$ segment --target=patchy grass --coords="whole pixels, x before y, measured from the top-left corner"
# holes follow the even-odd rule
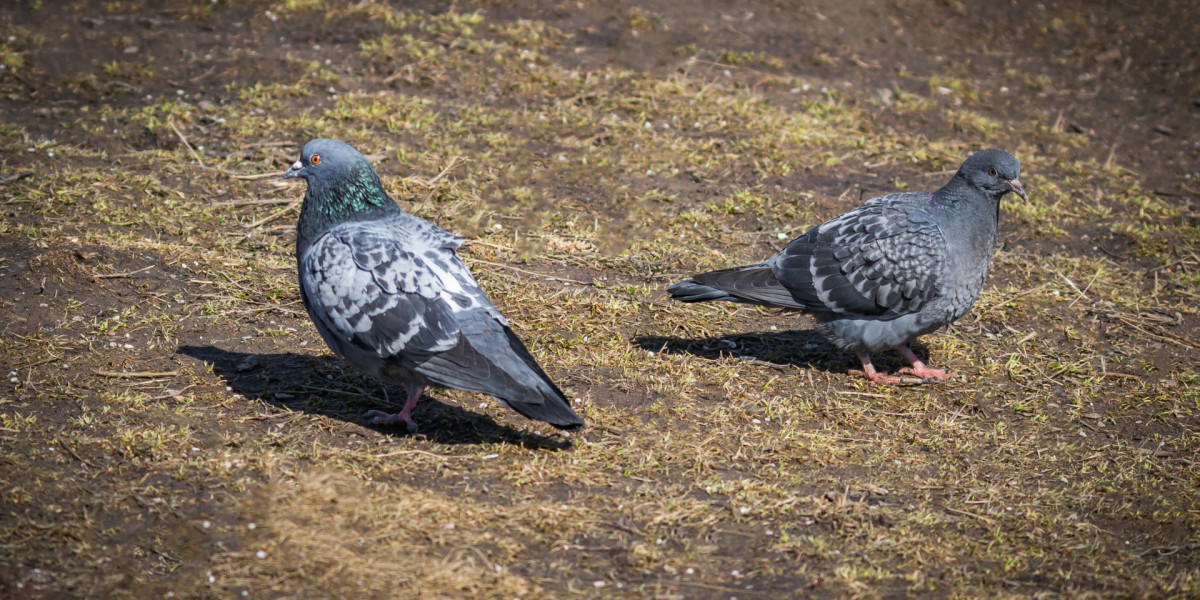
[[[1029,107],[988,108],[998,84],[961,65],[925,74],[885,103],[827,51],[690,46],[685,69],[582,68],[571,57],[593,51],[552,17],[507,17],[486,5],[411,11],[378,3],[288,1],[246,6],[182,2],[168,18],[130,3],[104,3],[94,13],[166,18],[169,22],[96,33],[116,42],[48,85],[72,103],[10,107],[0,133],[5,162],[0,227],[10,242],[0,259],[7,392],[1,397],[0,588],[71,597],[591,597],[883,597],[907,594],[1019,598],[1041,594],[1185,597],[1197,594],[1198,322],[1200,242],[1186,206],[1121,162],[1079,154],[1089,140]],[[318,136],[340,137],[374,158],[385,185],[406,209],[469,238],[461,254],[590,426],[572,437],[524,420],[478,394],[433,390],[419,407],[420,436],[363,426],[361,413],[387,404],[377,384],[332,359],[303,313],[294,283],[293,228],[303,187],[277,179],[306,139]],[[968,315],[917,350],[965,377],[941,385],[879,388],[843,373],[855,360],[830,350],[805,317],[748,307],[669,304],[661,288],[693,272],[761,259],[808,228],[886,190],[940,187],[970,150],[986,145],[1010,148],[1021,160],[1031,201],[1005,201],[1001,248],[984,295]],[[47,70],[28,51],[64,38],[45,23],[0,43],[0,58],[13,74]],[[666,9],[623,8],[611,14],[621,31],[644,38],[684,28]],[[196,37],[198,61],[122,54],[182,32]],[[279,45],[233,43],[193,29],[198,19],[240,41],[285,38]],[[21,78],[0,78],[5,94],[29,94]],[[996,77],[1014,87],[1030,84],[1001,70]],[[56,121],[26,119],[44,108]]]

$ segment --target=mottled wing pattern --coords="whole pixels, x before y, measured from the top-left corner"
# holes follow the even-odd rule
[[[460,342],[461,314],[477,309],[503,325],[503,318],[488,301],[452,250],[459,240],[448,234],[442,239],[415,239],[412,231],[392,221],[345,224],[334,228],[312,245],[302,261],[300,278],[311,313],[332,347],[339,350],[347,345],[372,352],[383,358],[405,353],[415,355],[448,351]]]
[[[511,329],[505,319],[490,302],[453,250],[462,241],[452,236],[437,237],[405,227],[402,220],[350,223],[335,227],[313,245],[302,262],[301,278],[307,307],[326,341],[342,355],[367,353],[420,374],[437,385],[493,395],[527,417],[544,420],[561,427],[572,427],[583,423]],[[354,346],[358,353],[345,352],[346,345]]]
[[[869,316],[892,317],[914,312],[938,295],[938,280],[945,277],[948,246],[936,223],[922,211],[912,209],[914,196],[926,199],[926,195],[894,194],[872,200],[862,207],[816,227],[791,243],[771,261],[774,275],[792,294],[797,303],[811,310]]]

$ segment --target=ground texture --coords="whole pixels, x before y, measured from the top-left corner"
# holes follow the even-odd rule
[[[0,598],[381,598],[1188,597],[1200,596],[1200,232],[1200,53],[1195,35],[1200,5],[1184,0],[1155,3],[889,0],[614,2],[85,1],[22,0],[0,7],[0,345]],[[278,179],[305,140],[338,137],[372,156],[386,186],[405,208],[467,238],[464,260],[591,426],[570,438],[473,394],[431,390],[416,412],[422,433],[366,426],[360,415],[389,405],[377,384],[345,369],[326,349],[300,307],[294,272],[294,222],[303,185]],[[1003,147],[1019,157],[1031,201],[1005,200],[996,262],[981,300],[959,323],[918,343],[918,354],[963,376],[945,384],[877,387],[844,373],[857,363],[815,335],[810,317],[748,307],[670,304],[662,288],[694,272],[762,259],[807,228],[884,192],[938,188],[973,149]]]

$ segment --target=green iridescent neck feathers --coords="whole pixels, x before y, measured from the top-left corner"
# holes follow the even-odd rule
[[[339,141],[327,139],[316,139],[305,145],[299,158],[285,174],[284,178],[302,178],[307,182],[307,188],[298,225],[298,247],[303,249],[331,228],[343,222],[370,219],[401,212],[399,208],[383,189],[379,178],[364,156],[352,147]]]

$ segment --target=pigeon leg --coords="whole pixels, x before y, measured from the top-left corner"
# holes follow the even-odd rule
[[[375,410],[370,410],[363,416],[368,419],[368,423],[376,425],[390,425],[400,423],[404,423],[410,433],[417,433],[417,426],[411,416],[412,412],[424,390],[424,386],[417,386],[409,389],[409,396],[402,410],[398,413],[387,413],[383,411]]]
[[[848,371],[848,374],[864,376],[873,382],[880,385],[897,384],[902,382],[899,378],[890,376],[885,372],[877,371],[872,364],[869,354],[861,353],[856,354],[862,364],[862,370],[857,370],[853,369]]]
[[[908,373],[922,379],[941,381],[952,379],[955,376],[942,369],[936,369],[928,367],[914,354],[908,344],[897,347],[896,351],[912,364],[911,368],[904,368],[899,371],[901,373]]]

